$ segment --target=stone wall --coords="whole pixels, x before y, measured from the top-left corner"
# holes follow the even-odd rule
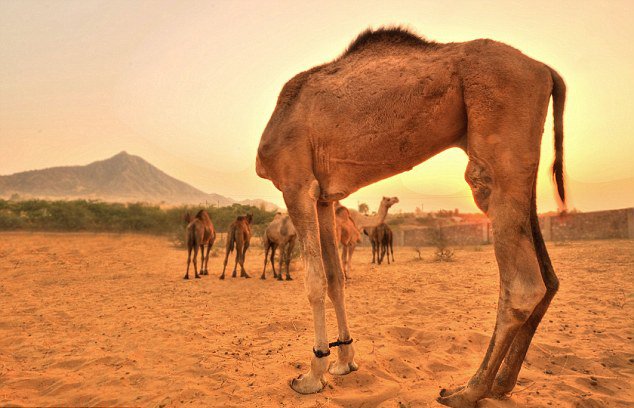
[[[634,208],[582,213],[574,213],[563,216],[540,216],[540,226],[546,241],[584,240],[611,239],[634,239]],[[438,228],[428,227],[393,227],[394,235],[394,245],[415,247],[422,246],[435,246],[440,236],[450,245],[479,245],[491,243],[493,238],[490,222],[484,222],[475,224],[460,224]],[[362,245],[369,245],[369,242],[365,236]]]

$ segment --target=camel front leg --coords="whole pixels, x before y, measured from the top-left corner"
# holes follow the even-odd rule
[[[268,243],[266,246],[265,244],[264,262],[263,271],[261,277],[262,281],[266,279],[266,275],[265,275],[268,258],[269,251],[271,248],[271,247]]]
[[[319,186],[315,179],[306,188],[304,184],[296,190],[290,189],[284,192],[284,197],[289,213],[297,232],[305,262],[306,271],[305,278],[305,285],[313,315],[315,335],[312,352],[313,356],[310,371],[292,380],[290,384],[291,388],[300,394],[308,394],[321,391],[326,383],[324,375],[328,367],[328,357],[330,353],[326,330],[325,300],[326,280],[322,258],[316,203],[319,196]]]
[[[348,325],[345,303],[345,290],[344,275],[336,243],[334,203],[318,203],[318,214],[322,255],[328,283],[328,295],[332,302],[335,310],[338,326],[338,349],[338,355],[337,360],[330,365],[329,372],[335,375],[344,375],[357,370],[358,366],[354,360],[355,353]]]

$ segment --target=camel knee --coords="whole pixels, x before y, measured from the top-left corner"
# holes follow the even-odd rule
[[[472,157],[470,157],[465,173],[465,179],[471,188],[475,203],[484,213],[488,213],[489,204],[489,200],[491,193],[492,178],[489,172],[486,168],[483,163],[480,162]]]
[[[539,281],[528,284],[524,282],[510,288],[504,303],[505,303],[508,313],[509,311],[513,318],[520,322],[523,322],[527,320],[534,310],[542,301],[546,296],[548,291],[543,281],[539,280]]]

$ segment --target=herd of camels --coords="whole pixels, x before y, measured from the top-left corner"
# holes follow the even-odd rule
[[[513,389],[534,334],[559,286],[542,237],[536,212],[536,182],[542,134],[551,96],[553,101],[555,158],[552,171],[562,209],[565,205],[563,166],[563,116],[566,88],[563,80],[555,70],[500,42],[484,39],[460,43],[432,43],[402,28],[382,28],[361,33],[341,56],[330,62],[299,73],[283,86],[273,113],[261,137],[256,160],[257,175],[271,181],[282,193],[289,216],[278,216],[266,233],[267,251],[284,250],[299,241],[305,265],[305,284],[314,320],[315,335],[309,371],[290,382],[292,389],[301,394],[320,392],[326,384],[324,374],[345,375],[358,369],[344,301],[345,279],[350,274],[350,261],[361,232],[384,239],[387,234],[377,228],[395,199],[383,199],[381,211],[374,217],[365,217],[338,204],[340,200],[367,185],[408,170],[450,147],[463,149],[469,158],[465,176],[477,205],[491,221],[500,280],[496,325],[483,361],[466,385],[441,391],[437,402],[452,407],[475,407],[479,399],[505,396]],[[190,249],[212,244],[215,234],[204,212],[189,223]],[[250,233],[249,223],[243,218],[234,222],[229,233],[237,247],[236,263],[240,263],[243,276],[248,277],[242,265]],[[333,302],[338,326],[338,340],[330,343],[326,331],[325,296]],[[329,363],[330,347],[339,349],[335,360]],[[282,256],[275,276],[282,279]],[[203,261],[200,274],[207,274],[207,258]]]
[[[400,201],[395,197],[383,197],[378,212],[372,216],[364,215],[337,203],[337,241],[341,244],[343,261],[346,279],[350,278],[351,259],[355,248],[361,241],[361,233],[365,234],[369,237],[372,248],[372,263],[381,263],[387,252],[389,261],[390,251],[393,259],[393,237],[391,229],[385,222],[389,208]],[[289,215],[278,212],[266,229],[262,238],[264,249],[264,266],[261,279],[266,279],[266,269],[270,253],[270,258],[274,279],[283,280],[283,266],[286,267],[286,280],[292,280],[289,267],[298,234]],[[212,220],[206,210],[200,210],[193,218],[188,212],[185,216],[186,226],[186,244],[188,252],[186,273],[184,279],[189,279],[189,268],[193,264],[195,278],[208,274],[207,267],[211,249],[215,241],[216,233]],[[223,264],[223,271],[219,278],[224,281],[229,256],[235,249],[236,255],[232,277],[237,277],[237,266],[241,268],[240,277],[250,278],[244,267],[246,252],[250,245],[252,214],[239,215],[228,227],[225,257]],[[275,269],[275,252],[280,249],[278,273]],[[197,257],[199,250],[201,254],[200,273],[198,273]]]

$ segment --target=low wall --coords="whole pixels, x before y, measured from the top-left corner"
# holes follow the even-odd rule
[[[541,216],[539,222],[545,241],[587,240],[610,239],[634,239],[634,207],[626,209],[567,214],[563,216]],[[405,228],[393,227],[394,233],[394,244],[401,246],[435,246],[440,236],[450,245],[479,245],[491,243],[493,239],[491,224],[487,222],[472,224],[459,224],[437,228],[431,227]],[[369,242],[365,236],[361,245],[369,245]]]

